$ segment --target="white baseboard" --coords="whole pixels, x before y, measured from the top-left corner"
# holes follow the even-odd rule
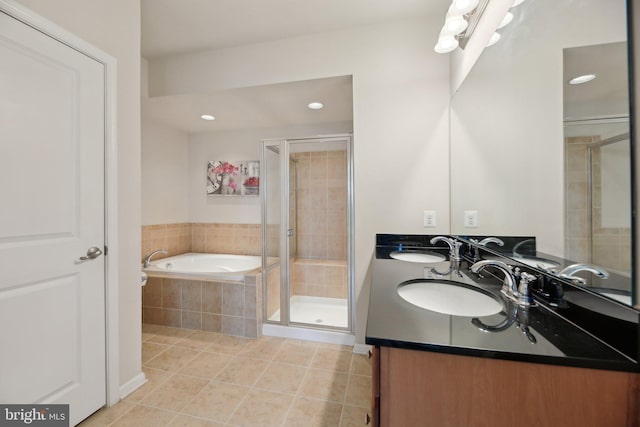
[[[371,345],[363,344],[355,344],[353,348],[353,353],[358,354],[368,355],[371,350],[372,350],[372,346]]]
[[[130,394],[143,385],[148,381],[145,375],[142,371],[141,373],[137,375],[130,380],[124,384],[120,386],[120,399],[123,399]]]

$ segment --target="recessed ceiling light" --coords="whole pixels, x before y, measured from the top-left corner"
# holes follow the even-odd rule
[[[320,102],[312,102],[308,104],[308,108],[314,110],[318,110],[323,108],[325,106]]]
[[[576,85],[585,83],[595,79],[597,75],[593,74],[587,74],[585,75],[578,76],[574,78],[572,78],[569,82],[569,84]]]
[[[211,121],[215,120],[215,117],[211,115],[206,114],[202,114],[204,115],[201,115],[201,119],[209,121]]]

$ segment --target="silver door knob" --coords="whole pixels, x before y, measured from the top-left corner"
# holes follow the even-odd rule
[[[83,256],[78,259],[81,261],[83,261],[97,258],[99,256],[103,253],[102,252],[98,247],[92,247],[88,249],[86,256]]]

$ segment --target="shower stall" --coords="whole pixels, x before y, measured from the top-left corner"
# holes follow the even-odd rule
[[[275,325],[283,327],[298,327],[308,331],[317,330],[353,334],[353,240],[352,135],[334,135],[324,137],[263,140],[262,224],[263,234],[263,308],[265,328]]]
[[[610,271],[626,276],[630,276],[631,268],[631,213],[630,199],[631,191],[629,122],[627,117],[565,121],[565,199],[566,215],[565,254],[568,259],[599,265]]]

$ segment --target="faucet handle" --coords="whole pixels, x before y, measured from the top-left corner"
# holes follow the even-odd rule
[[[529,306],[534,304],[533,298],[531,296],[530,287],[530,283],[538,279],[536,276],[526,272],[521,272],[520,277],[518,289],[518,302],[522,305]]]

